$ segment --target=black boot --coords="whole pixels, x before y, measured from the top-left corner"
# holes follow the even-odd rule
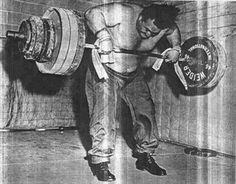
[[[110,182],[115,181],[115,177],[108,169],[108,163],[106,162],[101,162],[103,163],[95,164],[91,164],[91,168],[93,172],[94,175],[96,175],[99,181],[106,181]]]
[[[158,166],[154,159],[152,158],[150,154],[146,153],[134,153],[136,154],[132,155],[138,159],[136,162],[136,168],[140,170],[144,170],[144,169],[148,171],[150,173],[154,175],[162,176],[167,175],[166,170]]]

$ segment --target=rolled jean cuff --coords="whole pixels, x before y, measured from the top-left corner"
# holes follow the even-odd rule
[[[93,156],[92,156],[91,157],[91,162],[92,164],[96,164],[104,162],[110,162],[110,158],[108,157]]]
[[[137,144],[136,147],[135,151],[139,153],[148,153],[152,155],[156,154],[155,153],[155,149],[156,150],[159,144],[157,140],[158,139],[155,139],[149,142],[150,143],[145,142],[140,145]]]

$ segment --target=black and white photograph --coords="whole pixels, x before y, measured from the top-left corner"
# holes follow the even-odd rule
[[[221,0],[75,0],[0,0],[0,177],[0,184],[183,184],[236,184],[236,168],[235,164],[236,146],[236,1]]]

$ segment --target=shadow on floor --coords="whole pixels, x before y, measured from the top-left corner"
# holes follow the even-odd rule
[[[58,131],[32,132],[0,132],[1,149],[1,162],[0,183],[5,184],[93,184],[101,184],[104,182],[99,182],[93,175],[87,163],[84,159],[85,151],[78,136],[78,132],[73,130],[67,130],[62,134]],[[160,177],[154,176],[144,171],[140,171],[135,168],[135,161],[132,157],[131,152],[122,136],[118,133],[117,141],[118,153],[113,156],[111,164],[111,170],[116,176],[116,181],[111,184],[152,184],[156,183],[169,184],[235,184],[235,160],[227,158],[221,157],[204,158],[186,155],[183,152],[183,148],[169,144],[161,143],[160,148],[163,152],[155,157],[159,164],[167,169],[168,175],[164,177]]]

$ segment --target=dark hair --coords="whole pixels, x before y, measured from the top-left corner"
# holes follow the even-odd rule
[[[162,29],[171,27],[174,25],[177,18],[178,14],[180,10],[181,9],[177,8],[173,5],[161,4],[162,5],[155,4],[153,4],[147,7],[144,7],[143,11],[141,13],[143,22],[144,20],[145,22],[148,18],[153,19],[155,19],[154,23],[158,28]]]

